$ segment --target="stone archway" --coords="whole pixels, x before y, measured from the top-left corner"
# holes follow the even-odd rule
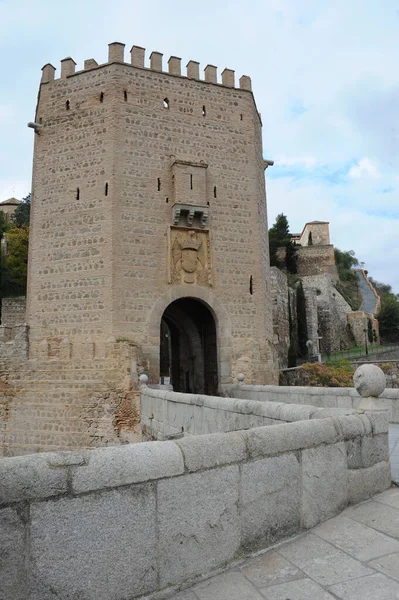
[[[218,373],[216,325],[213,315],[203,302],[193,298],[181,298],[171,303],[165,310],[162,316],[160,338],[160,378],[168,377],[174,391],[214,395],[218,394]]]
[[[150,383],[157,384],[160,378],[160,333],[162,318],[165,311],[170,304],[179,299],[189,298],[201,302],[209,311],[213,317],[216,327],[217,351],[217,368],[219,391],[224,385],[232,383],[231,371],[232,367],[232,334],[231,321],[225,308],[215,296],[212,290],[200,286],[192,285],[188,286],[178,285],[169,288],[167,292],[158,299],[148,317],[148,341],[142,347],[143,357],[148,363],[148,371]]]

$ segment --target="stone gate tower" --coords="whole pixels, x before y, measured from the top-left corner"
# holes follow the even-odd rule
[[[201,80],[198,62],[189,61],[186,76],[181,73],[181,58],[170,57],[166,73],[160,52],[151,52],[149,68],[145,66],[145,49],[133,45],[129,64],[124,60],[124,43],[111,43],[107,63],[99,64],[93,59],[85,61],[84,69],[76,72],[73,58],[61,60],[61,76],[55,80],[55,69],[50,63],[43,67],[35,124],[35,136],[27,317],[30,359],[45,354],[78,360],[105,356],[118,340],[129,340],[137,349],[137,364],[132,365],[133,377],[138,369],[148,371],[151,383],[158,383],[160,377],[169,377],[175,390],[216,393],[240,371],[245,372],[247,382],[276,383],[272,325],[265,189],[260,116],[256,108],[249,77],[242,75],[237,88],[233,70],[225,69],[219,83],[215,66],[207,65]]]

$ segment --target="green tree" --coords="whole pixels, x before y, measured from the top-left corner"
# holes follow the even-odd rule
[[[271,266],[276,266],[281,269],[286,268],[288,272],[295,274],[297,270],[296,250],[295,245],[292,241],[289,231],[289,226],[287,218],[283,213],[278,215],[274,224],[269,230],[269,239],[270,261]],[[279,248],[283,248],[284,258],[279,257],[278,252]]]
[[[306,314],[306,305],[305,296],[303,288],[302,281],[299,281],[297,288],[297,294],[296,298],[297,302],[297,314],[298,336],[298,352],[299,356],[303,357],[307,357],[307,348],[306,343],[308,339],[307,321]]]
[[[340,281],[347,281],[351,279],[356,279],[356,275],[353,273],[352,268],[359,266],[359,262],[355,255],[353,250],[346,251],[342,251],[337,248],[335,248],[334,252],[336,265]]]
[[[392,286],[388,284],[386,284],[376,281],[371,277],[368,278],[373,285],[376,289],[381,298],[382,298],[388,294],[392,294]]]
[[[399,299],[393,294],[389,293],[382,297],[381,305],[381,309],[378,315],[379,326],[381,338],[385,341],[395,342],[399,340]]]
[[[28,256],[29,234],[29,227],[15,227],[7,233],[7,254],[4,266],[5,267],[6,287],[14,294],[26,294],[27,270]]]
[[[30,221],[31,194],[29,193],[24,199],[23,197],[22,203],[18,205],[11,218],[11,219],[15,226],[20,228],[25,227],[29,227]]]
[[[289,336],[290,342],[288,350],[288,355],[287,360],[288,364],[288,368],[295,367],[297,364],[297,355],[295,342],[293,322],[292,316],[291,305],[291,300],[290,293],[288,290],[288,308],[289,330]]]
[[[2,243],[5,235],[10,230],[12,226],[7,220],[5,214],[0,210],[0,320],[1,318],[1,301],[4,296],[5,288],[5,283],[4,260],[4,251]]]
[[[368,319],[367,334],[369,343],[373,343],[374,340],[372,323],[371,319]]]

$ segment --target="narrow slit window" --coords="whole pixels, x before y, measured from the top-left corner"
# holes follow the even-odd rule
[[[161,189],[161,180],[159,177],[157,180],[157,190],[160,191]]]
[[[204,116],[205,118],[206,114],[206,109],[205,105],[203,105],[202,110],[202,116]]]
[[[190,188],[192,191],[193,187],[193,176],[194,175],[190,174]]]
[[[213,191],[214,198],[218,197],[217,196],[217,188],[215,185]]]
[[[76,192],[76,200],[79,200],[80,198],[80,191],[79,187],[77,187]]]
[[[66,102],[66,110],[70,110],[70,102],[68,99]]]
[[[105,196],[108,196],[108,183],[105,183]]]
[[[101,92],[100,95],[100,102],[102,103],[104,100],[104,92]]]
[[[169,203],[169,199],[170,198],[166,197],[166,203]]]
[[[127,101],[128,97],[127,91],[125,89],[124,91],[124,101]]]
[[[252,275],[250,276],[249,289],[250,295],[253,295],[253,279]]]
[[[165,109],[169,109],[169,100],[168,98],[164,98],[163,102],[163,106]]]
[[[241,112],[240,117],[241,122],[243,119],[243,115]]]

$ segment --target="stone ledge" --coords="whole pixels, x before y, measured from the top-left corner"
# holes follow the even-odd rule
[[[338,442],[342,439],[335,427],[332,419],[305,421],[272,426],[254,428],[246,432],[242,432],[245,437],[249,454],[250,457],[267,456],[272,456],[280,453],[312,447],[322,444],[330,444]]]
[[[105,489],[170,477],[185,473],[182,453],[174,442],[164,441],[166,442],[149,442],[118,447],[102,448],[88,452],[89,458],[87,466],[77,467],[72,474],[72,491],[77,494],[95,490]]]
[[[375,436],[364,436],[349,440],[346,443],[346,448],[348,460],[348,468],[352,470],[357,469],[361,469],[370,467],[382,461],[386,460],[389,455],[388,434],[379,434]]]
[[[4,505],[29,500],[38,500],[67,493],[67,470],[51,467],[49,461],[56,454],[46,453],[39,455],[32,455],[6,458],[0,459],[0,505]]]
[[[378,463],[370,467],[362,469],[348,470],[348,503],[355,504],[371,497],[372,496],[389,488],[391,484],[391,474],[389,461],[387,460]]]
[[[211,434],[199,436],[190,436],[176,442],[183,452],[185,465],[188,471],[192,472],[237,462],[245,461],[247,455],[244,437],[238,433],[226,433],[224,434]]]
[[[296,421],[314,418],[325,409],[307,405],[290,404],[268,401],[247,400],[238,398],[215,397],[202,395],[188,394],[159,390],[148,388],[141,388],[141,394],[142,398],[154,398],[166,402],[170,402],[176,404],[182,404],[242,414],[251,414],[286,422]]]

